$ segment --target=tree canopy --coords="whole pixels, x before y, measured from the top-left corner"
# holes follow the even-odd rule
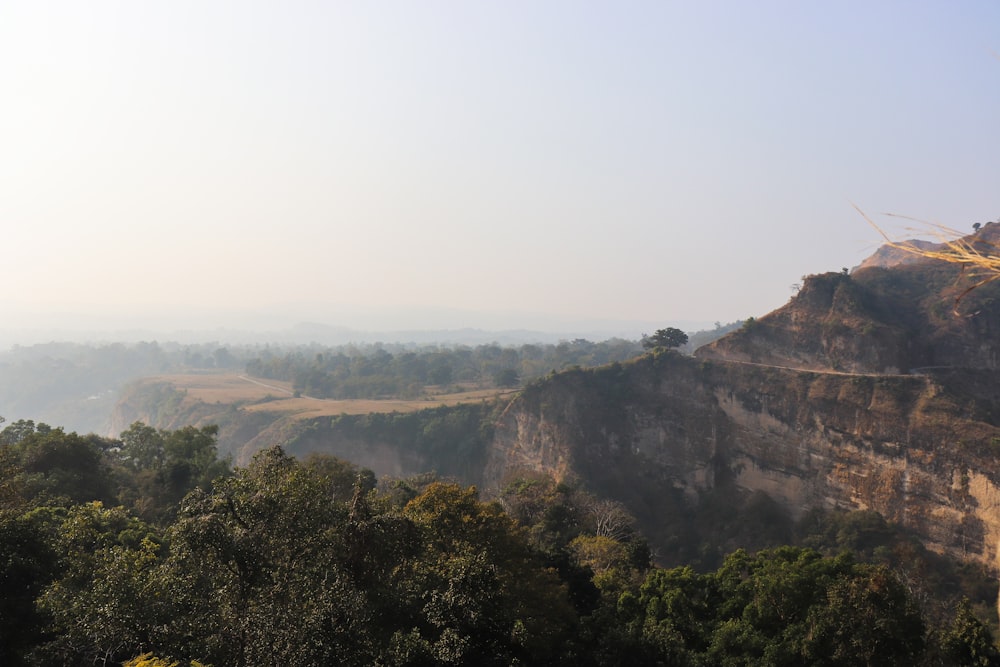
[[[664,348],[670,349],[680,347],[684,345],[688,342],[688,335],[683,331],[679,329],[671,327],[657,330],[652,336],[648,336],[644,335],[641,342],[643,347],[647,349]]]
[[[215,456],[213,427],[162,431],[134,423],[118,441],[79,435],[37,424],[16,423],[0,434],[0,655],[4,665],[413,665],[580,665],[590,667],[644,664],[713,665],[1000,665],[991,633],[966,603],[934,617],[892,568],[800,547],[732,552],[715,571],[652,567],[650,549],[624,506],[538,474],[510,480],[495,502],[483,500],[475,488],[426,477],[379,487],[372,473],[330,456],[315,455],[301,462],[279,448],[263,450],[247,466],[232,470]],[[830,522],[813,515],[842,548],[870,549],[890,532],[885,522],[869,515]]]

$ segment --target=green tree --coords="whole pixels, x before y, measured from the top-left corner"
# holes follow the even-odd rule
[[[940,634],[939,641],[945,664],[954,665],[965,665],[981,667],[995,667],[1000,665],[1000,654],[990,631],[973,613],[967,599],[963,599],[958,606],[952,624]]]
[[[531,548],[522,531],[496,504],[479,502],[474,488],[463,489],[457,485],[434,483],[407,505],[404,512],[421,530],[423,549],[419,557],[411,563],[404,582],[406,603],[419,621],[404,644],[410,650],[422,645],[422,652],[433,656],[437,664],[508,665],[517,660],[524,664],[559,664],[561,660],[574,664],[570,642],[574,631],[575,615],[563,585]]]
[[[57,569],[59,573],[38,597],[37,606],[50,620],[46,629],[49,639],[34,651],[34,659],[40,664],[83,664],[95,661],[120,661],[133,655],[155,638],[170,616],[169,597],[154,587],[157,580],[155,573],[162,551],[161,540],[154,529],[128,514],[123,508],[106,508],[98,501],[65,508],[41,507],[29,513],[26,517],[47,534],[49,542],[59,558]]]
[[[494,374],[494,381],[496,386],[508,388],[517,386],[520,382],[519,374],[515,368],[505,368]]]
[[[924,626],[916,605],[900,582],[886,568],[855,563],[848,555],[830,559],[808,549],[785,547],[752,555],[741,550],[731,554],[717,572],[701,575],[688,568],[650,571],[637,599],[625,594],[619,604],[622,622],[637,646],[650,657],[672,664],[739,665],[915,665],[924,652]]]
[[[906,666],[915,664],[924,647],[924,626],[916,605],[900,582],[883,566],[858,565],[849,575],[840,578],[826,589],[826,604],[814,604],[807,615],[805,625],[808,629],[802,639],[801,654],[815,663],[826,661],[838,665],[864,665],[872,667],[890,665]]]
[[[48,544],[38,526],[9,510],[0,510],[0,591],[4,591],[0,597],[0,665],[21,665],[24,654],[43,638],[43,618],[35,604],[35,600],[56,573],[56,553]]]
[[[194,488],[209,489],[213,481],[230,473],[229,457],[219,460],[217,450],[218,426],[211,425],[200,428],[189,426],[173,431],[156,429],[136,421],[122,434],[118,460],[119,485],[118,500],[129,506],[144,519],[165,526],[175,517],[181,499]]]
[[[152,427],[137,421],[131,424],[129,428],[120,435],[122,443],[120,455],[124,463],[135,469],[160,470],[165,460],[164,433]]]
[[[670,349],[680,347],[684,345],[688,342],[688,337],[686,333],[679,329],[671,327],[658,330],[651,336],[644,335],[642,339],[642,345],[645,349],[666,348]]]
[[[319,475],[327,480],[329,485],[328,492],[330,498],[337,501],[348,502],[354,496],[355,490],[360,483],[361,492],[366,494],[374,489],[376,485],[375,474],[369,469],[360,469],[352,463],[328,454],[317,452],[312,452],[306,456],[302,463],[305,468]]]
[[[78,503],[96,500],[111,502],[114,498],[114,489],[109,462],[105,454],[111,443],[94,436],[80,436],[75,433],[65,433],[61,428],[51,429],[41,429],[26,434],[13,445],[19,457],[24,476],[24,495],[40,504]]]
[[[589,568],[594,573],[593,582],[604,593],[611,592],[616,596],[623,592],[631,582],[633,571],[632,565],[626,545],[610,537],[600,536],[581,535],[569,543],[568,547],[578,563]]]
[[[185,499],[178,521],[171,531],[173,579],[185,612],[177,624],[199,628],[200,636],[192,646],[180,647],[170,654],[210,656],[209,662],[238,666],[259,665],[373,664],[376,654],[374,611],[366,592],[356,584],[350,561],[357,553],[357,538],[349,534],[350,506],[331,497],[329,481],[295,461],[277,447],[257,454],[247,468],[237,470],[234,477],[219,480],[210,493],[197,489]]]

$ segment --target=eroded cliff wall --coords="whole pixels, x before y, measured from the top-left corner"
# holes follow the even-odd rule
[[[544,470],[561,479],[577,479],[601,494],[621,500],[640,518],[646,535],[658,536],[657,507],[672,491],[692,497],[719,484],[731,484],[748,491],[764,491],[795,515],[814,507],[874,510],[916,531],[930,548],[981,563],[999,572],[1000,518],[1000,430],[994,424],[992,402],[954,390],[969,383],[952,370],[949,376],[882,376],[795,370],[739,362],[704,361],[665,352],[626,364],[556,375],[528,388],[499,416],[483,479],[491,487],[521,469]]]

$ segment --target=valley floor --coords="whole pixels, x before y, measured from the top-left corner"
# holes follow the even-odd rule
[[[468,388],[463,391],[449,391],[429,386],[426,396],[418,399],[325,399],[302,395],[296,396],[291,383],[277,380],[252,378],[243,374],[229,373],[192,373],[159,375],[145,378],[143,383],[165,383],[186,393],[187,399],[208,404],[241,404],[242,409],[252,412],[286,413],[303,419],[344,414],[403,413],[437,407],[479,402],[515,392],[510,390]]]

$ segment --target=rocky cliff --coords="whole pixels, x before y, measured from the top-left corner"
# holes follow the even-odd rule
[[[498,420],[484,476],[486,485],[497,485],[507,475],[522,469],[544,470],[561,479],[573,479],[625,503],[643,522],[642,528],[654,541],[666,538],[655,517],[672,491],[692,498],[723,483],[748,491],[764,491],[795,515],[816,507],[874,510],[914,530],[930,548],[999,569],[1000,521],[1000,429],[992,422],[992,401],[975,398],[959,388],[988,380],[975,373],[948,372],[938,376],[884,376],[796,370],[729,361],[706,361],[664,353],[619,366],[557,375],[529,389],[509,405]]]
[[[941,261],[919,260],[904,262],[870,262],[854,272],[811,276],[788,305],[697,351],[695,359],[666,351],[628,364],[556,375],[525,390],[498,419],[483,479],[494,486],[518,469],[544,470],[559,478],[575,478],[596,491],[623,500],[642,521],[642,529],[654,542],[669,539],[658,519],[668,498],[679,493],[691,499],[722,484],[748,492],[764,491],[794,515],[815,507],[874,510],[916,532],[930,548],[1000,571],[1000,382],[995,371],[1000,359],[1000,285],[993,283],[958,298],[978,278]],[[1000,238],[1000,225],[987,225],[973,241],[993,247]]]

